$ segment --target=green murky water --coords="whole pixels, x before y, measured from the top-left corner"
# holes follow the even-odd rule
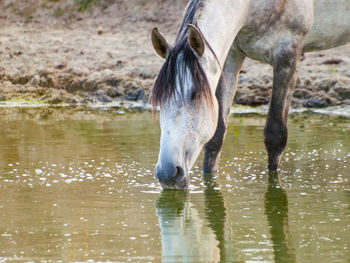
[[[266,171],[266,156],[262,139],[264,117],[248,115],[231,115],[229,129],[222,155],[220,172],[213,177],[206,174],[203,180],[200,159],[191,175],[191,187],[189,191],[162,191],[153,178],[153,170],[158,156],[159,128],[148,113],[117,115],[112,111],[90,111],[67,109],[3,109],[0,113],[0,262],[280,262],[350,262],[350,119],[304,114],[291,116],[289,124],[290,136],[288,147],[284,155],[279,174],[269,176]]]

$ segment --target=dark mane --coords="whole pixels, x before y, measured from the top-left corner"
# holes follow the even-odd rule
[[[182,22],[177,35],[175,46],[170,49],[165,61],[156,79],[150,95],[150,102],[155,107],[170,99],[176,91],[175,83],[177,76],[180,80],[185,80],[187,71],[191,74],[193,84],[193,88],[191,91],[194,95],[197,101],[202,98],[204,98],[208,104],[211,104],[211,95],[209,83],[205,73],[196,55],[189,45],[188,40],[188,24],[197,24],[197,15],[203,7],[204,5],[203,1],[199,0],[192,0],[188,5]],[[179,95],[183,98],[184,88],[185,87],[181,86]]]

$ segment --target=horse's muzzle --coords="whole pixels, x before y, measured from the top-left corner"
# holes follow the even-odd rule
[[[155,176],[163,188],[172,189],[184,189],[188,187],[188,180],[186,176],[185,170],[179,165],[176,166],[168,163],[168,164],[164,165],[158,164],[156,167],[155,172]]]

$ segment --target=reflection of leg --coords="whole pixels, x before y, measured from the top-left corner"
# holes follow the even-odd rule
[[[205,207],[206,217],[209,222],[209,226],[212,230],[216,236],[216,240],[219,242],[218,247],[220,250],[220,262],[226,262],[226,257],[224,243],[225,245],[225,230],[226,210],[224,200],[222,193],[218,190],[214,189],[216,185],[215,180],[212,173],[209,174],[204,174],[204,182],[206,187],[204,191],[205,199]]]
[[[189,194],[187,191],[170,190],[163,190],[155,204],[157,217],[158,217],[161,230],[162,258],[161,262],[217,262],[219,251],[217,244],[217,239],[215,233],[208,228],[212,228],[206,225],[198,212],[190,201]]]
[[[264,131],[265,144],[268,154],[268,169],[271,171],[277,171],[282,153],[286,146],[288,134],[287,125],[288,112],[296,80],[297,67],[299,62],[302,48],[301,40],[288,39],[286,40],[282,40],[279,46],[274,51],[274,71],[273,88],[271,100],[267,119]]]
[[[270,173],[269,176],[268,188],[265,197],[265,211],[270,229],[276,263],[281,262],[296,262],[295,252],[294,249],[289,242],[289,234],[288,211],[288,203],[287,196],[285,190],[281,186],[279,177],[277,173]]]
[[[204,150],[204,155],[203,172],[212,172],[217,170],[218,162],[219,158],[219,154],[221,150],[226,130],[226,121],[228,116],[230,112],[230,108],[232,103],[235,92],[238,75],[245,58],[244,54],[235,48],[232,48],[226,60],[223,71],[225,77],[221,77],[216,90],[216,96],[218,100],[219,106],[219,110],[218,123],[216,131],[214,135],[210,141],[205,145]]]

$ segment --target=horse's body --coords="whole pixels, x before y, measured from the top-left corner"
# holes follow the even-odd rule
[[[157,53],[167,59],[155,83],[151,98],[154,104],[159,104],[161,111],[160,120],[162,133],[160,155],[155,175],[164,187],[186,188],[188,184],[188,173],[204,144],[205,153],[203,171],[210,172],[216,170],[226,128],[226,121],[235,92],[238,75],[245,58],[249,57],[272,65],[274,74],[272,95],[267,120],[264,131],[265,143],[268,154],[268,167],[271,172],[277,170],[281,155],[287,143],[287,116],[296,79],[296,74],[300,57],[303,51],[310,51],[330,48],[350,42],[350,0],[195,0],[191,0],[187,6],[174,48],[170,47],[157,30],[153,31],[152,40]]]
[[[345,44],[350,41],[350,0],[314,0],[314,22],[310,30],[307,34],[305,38],[304,49],[305,52],[311,51],[327,49]]]

